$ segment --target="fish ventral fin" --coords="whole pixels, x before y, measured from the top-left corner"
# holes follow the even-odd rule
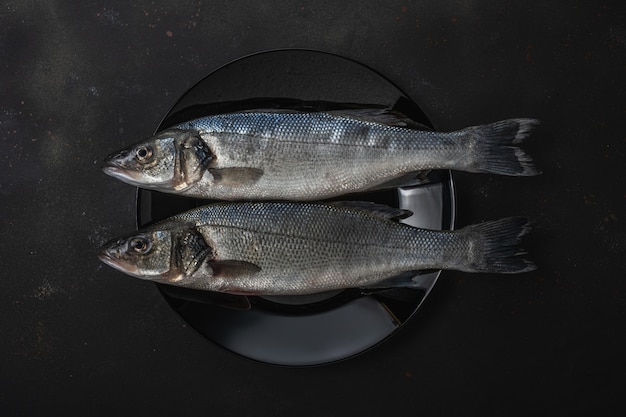
[[[381,290],[393,288],[407,288],[429,290],[433,283],[433,277],[429,274],[419,274],[419,271],[408,271],[386,278],[376,283],[361,288],[373,290]]]
[[[262,169],[247,167],[227,167],[229,168],[209,169],[209,171],[213,177],[215,184],[233,187],[247,186],[255,184],[263,175],[263,171]]]
[[[249,310],[251,307],[248,297],[242,296],[188,288],[171,285],[164,285],[159,288],[168,296],[175,299],[196,303],[205,304],[215,304],[229,309],[238,310]]]
[[[395,208],[382,204],[366,201],[335,201],[327,204],[334,206],[359,210],[389,220],[399,220],[407,218],[413,215],[412,211],[403,209]]]
[[[431,170],[426,170],[422,171],[418,171],[409,173],[396,178],[378,185],[367,190],[370,191],[383,190],[393,188],[406,187],[410,187],[424,185],[429,184],[431,181],[429,177]]]
[[[214,304],[233,310],[250,310],[251,306],[249,299],[245,295],[229,294],[223,294],[230,298],[216,299]]]
[[[530,231],[531,227],[529,220],[523,217],[511,217],[466,227],[458,231],[469,240],[468,262],[459,269],[468,272],[507,273],[521,273],[536,270],[535,264],[518,256],[526,253],[519,246],[520,238]]]
[[[327,113],[337,117],[341,117],[369,123],[375,123],[389,126],[404,127],[419,130],[432,130],[432,129],[413,120],[401,113],[387,108],[365,108],[361,109],[351,109],[327,111]]]

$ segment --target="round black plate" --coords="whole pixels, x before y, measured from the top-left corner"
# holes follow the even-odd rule
[[[365,351],[388,337],[415,313],[435,283],[440,271],[423,271],[429,285],[424,290],[398,289],[368,293],[353,289],[305,297],[249,297],[250,309],[243,311],[238,297],[160,285],[159,289],[169,304],[188,324],[214,343],[240,355],[269,364],[299,366],[316,365],[344,359]],[[321,110],[374,105],[398,110],[424,126],[432,126],[419,107],[394,85],[376,72],[354,61],[331,54],[302,50],[280,50],[251,55],[232,62],[211,73],[182,96],[161,123],[157,131],[181,122],[209,114],[256,108],[286,108],[316,111]],[[434,229],[452,229],[454,221],[454,197],[453,182],[449,170],[430,173],[428,185],[344,196],[336,200],[368,200],[408,209],[416,213],[403,222],[416,226]],[[139,227],[209,202],[139,189],[137,202]]]

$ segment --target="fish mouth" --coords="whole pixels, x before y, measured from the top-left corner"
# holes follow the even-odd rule
[[[126,182],[131,182],[135,185],[137,185],[141,173],[129,168],[125,166],[129,158],[130,152],[125,150],[108,155],[104,160],[102,166],[102,170],[105,174]]]
[[[134,185],[141,185],[134,174],[139,174],[135,172],[121,167],[112,162],[105,162],[101,170],[106,174],[117,179],[130,183]]]
[[[116,258],[114,258],[106,249],[102,249],[97,255],[99,260],[108,265],[116,269],[119,269],[119,264]]]
[[[138,187],[143,188],[160,190],[173,188],[173,180],[168,180],[152,182],[147,181],[142,174],[143,173],[130,169],[124,168],[118,165],[113,161],[106,161],[102,167],[102,171],[106,174],[123,182]]]
[[[108,175],[112,176],[116,176],[120,175],[125,172],[124,171],[123,169],[117,166],[111,165],[105,165],[102,167],[102,171]]]
[[[166,187],[171,183],[171,181],[167,181],[151,183],[143,180],[141,173],[123,168],[114,165],[102,166],[102,171],[106,174],[123,182],[138,187],[143,188],[160,190],[161,188]]]
[[[119,250],[113,247],[105,245],[100,250],[97,256],[98,256],[99,260],[111,267],[117,270],[125,273],[135,277],[141,277],[138,273],[138,269],[136,265],[126,262],[119,257]]]

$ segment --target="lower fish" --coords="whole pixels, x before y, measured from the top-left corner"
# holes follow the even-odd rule
[[[303,203],[289,202],[242,202],[238,203],[217,203],[193,209],[107,243],[100,250],[99,257],[103,262],[131,276],[160,283],[196,289],[239,295],[301,295],[348,288],[388,288],[399,287],[420,288],[418,271],[428,269],[450,269],[468,272],[501,273],[520,273],[535,270],[535,265],[520,257],[519,239],[530,230],[527,218],[515,217],[469,226],[456,231],[440,231],[415,228],[397,221],[410,215],[408,211],[366,202]]]
[[[192,197],[222,200],[289,200],[308,201],[325,199],[345,194],[421,182],[414,173],[437,169],[447,169],[514,176],[530,176],[539,174],[531,159],[519,146],[539,122],[534,119],[511,119],[450,132],[431,131],[396,112],[378,109],[351,109],[319,112],[305,112],[269,110],[256,110],[207,116],[179,124],[143,141],[114,153],[105,158],[103,169],[105,173],[134,186]]]

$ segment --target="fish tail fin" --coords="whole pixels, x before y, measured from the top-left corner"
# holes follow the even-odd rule
[[[539,123],[537,119],[510,119],[488,124],[463,129],[469,137],[468,142],[472,159],[467,171],[514,176],[533,176],[542,173],[534,165],[531,158],[517,145],[524,141]]]
[[[458,231],[467,238],[469,243],[468,262],[459,269],[468,272],[509,273],[520,273],[532,271],[536,269],[533,263],[518,256],[526,253],[518,247],[521,237],[528,233],[531,227],[528,219],[523,217],[511,217],[470,226]]]

